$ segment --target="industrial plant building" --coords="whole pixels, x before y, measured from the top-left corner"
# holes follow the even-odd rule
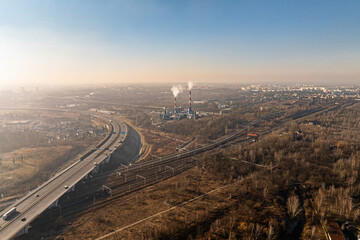
[[[164,120],[171,120],[190,119],[195,119],[199,117],[199,114],[193,111],[191,105],[191,89],[189,89],[189,105],[187,110],[182,107],[177,107],[176,96],[178,95],[174,95],[174,108],[170,111],[169,111],[164,108],[163,112],[159,114],[159,117]]]

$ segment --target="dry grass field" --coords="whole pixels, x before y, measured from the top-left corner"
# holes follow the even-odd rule
[[[105,207],[99,210],[93,211],[91,209],[74,220],[71,225],[67,227],[61,236],[65,239],[94,239],[115,230],[170,208],[212,190],[221,185],[199,168],[197,167],[175,177],[145,189],[126,198],[120,199]],[[231,192],[234,185],[220,191],[188,204],[177,208],[164,214],[143,222],[118,233],[108,239],[150,239],[170,234],[181,233],[180,229],[187,225],[195,224],[211,212],[217,210],[221,211],[231,204]]]
[[[45,181],[58,172],[79,158],[83,152],[93,147],[106,136],[104,129],[104,121],[100,119],[91,119],[90,117],[80,113],[70,112],[36,111],[0,111],[0,121],[3,127],[0,132],[0,195],[0,203],[10,198],[18,198]],[[18,124],[18,122],[27,122],[24,124]]]
[[[19,184],[22,184],[22,187],[26,189],[31,186],[24,186],[24,184],[29,183],[40,169],[47,165],[47,163],[53,159],[61,158],[62,156],[66,156],[70,151],[72,147],[70,146],[52,146],[50,147],[28,148],[22,148],[12,152],[8,153],[1,154],[2,162],[2,166],[0,169],[0,192],[11,189]],[[41,184],[41,177],[38,179]],[[11,194],[11,191],[8,191],[8,194]]]

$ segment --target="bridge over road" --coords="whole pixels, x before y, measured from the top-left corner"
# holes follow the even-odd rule
[[[118,144],[119,139],[124,140],[127,135],[127,128],[126,124],[108,116],[102,115],[98,115],[108,121],[111,131],[107,138],[94,149],[76,162],[60,173],[47,181],[15,203],[10,206],[1,213],[0,226],[0,240],[6,240],[15,237],[17,234],[26,233],[30,223],[44,211],[51,206],[57,206],[58,200],[61,196],[75,187],[75,184],[88,175],[89,173],[98,169],[100,164],[110,157],[108,149]],[[16,211],[5,219],[3,219],[3,215],[12,208],[16,208]]]

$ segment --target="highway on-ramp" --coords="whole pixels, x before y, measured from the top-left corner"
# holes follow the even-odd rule
[[[0,222],[0,239],[3,240],[10,239],[14,237],[21,231],[27,227],[32,221],[50,206],[57,202],[58,199],[65,193],[71,190],[72,187],[89,173],[97,170],[99,164],[100,164],[108,158],[110,153],[107,149],[118,143],[117,142],[119,138],[123,141],[127,134],[127,126],[123,123],[104,115],[99,115],[103,118],[108,121],[111,129],[109,136],[101,143],[101,147],[92,150],[86,158],[77,161],[69,167],[40,186],[6,209],[2,212]],[[16,207],[16,213],[13,214],[5,220],[2,217],[5,212],[9,211],[12,207]]]

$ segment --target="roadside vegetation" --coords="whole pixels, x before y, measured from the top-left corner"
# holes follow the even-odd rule
[[[303,119],[279,128],[255,142],[250,140],[246,143],[235,145],[227,149],[208,152],[199,157],[196,167],[175,177],[130,196],[129,200],[121,199],[110,206],[95,212],[85,213],[75,220],[61,235],[65,239],[71,239],[75,236],[84,239],[97,237],[172,207],[179,206],[170,211],[123,230],[108,239],[275,239],[326,239],[324,229],[330,229],[327,223],[335,221],[349,221],[358,226],[360,213],[359,205],[360,179],[358,172],[360,171],[360,137],[355,134],[359,121],[354,119],[360,114],[360,107],[356,104],[338,111],[322,113],[315,118]],[[177,205],[223,186],[221,190],[213,192],[183,206]]]
[[[77,157],[93,144],[101,140],[106,134],[106,130],[103,122],[97,119],[92,119],[85,115],[70,113],[59,113],[36,111],[13,111],[11,112],[5,112],[0,115],[0,120],[4,125],[0,132],[0,194],[6,199],[12,196],[18,197],[50,178],[54,174],[69,162]]]
[[[105,101],[114,102],[113,98],[118,94],[129,101],[121,101],[124,105],[111,105],[105,106],[103,102],[91,103],[92,108],[114,110],[117,114],[128,117],[143,133],[147,143],[151,146],[151,152],[145,160],[152,159],[151,155],[162,156],[174,152],[176,148],[185,142],[195,139],[193,145],[210,142],[240,128],[245,124],[259,117],[278,113],[280,117],[266,121],[256,126],[246,129],[246,133],[259,134],[259,138],[249,139],[245,142],[235,144],[224,149],[218,149],[196,156],[197,162],[195,167],[177,176],[116,200],[102,209],[90,210],[75,216],[61,216],[51,221],[40,219],[34,223],[32,233],[23,236],[19,239],[36,239],[44,236],[50,239],[94,239],[122,227],[126,228],[108,239],[196,239],[200,240],[217,239],[302,239],[326,239],[325,235],[330,222],[347,221],[359,226],[360,168],[360,144],[359,125],[360,107],[358,103],[347,107],[328,111],[321,111],[311,116],[301,117],[303,112],[330,106],[335,107],[349,101],[341,98],[333,99],[299,95],[303,93],[274,93],[268,98],[260,94],[251,94],[238,100],[234,98],[231,111],[220,115],[215,102],[204,101],[204,109],[214,110],[214,115],[195,120],[165,121],[152,119],[159,113],[157,107],[166,103],[171,110],[172,97],[162,93],[161,97],[147,93],[142,96],[126,93],[132,89],[106,95]],[[64,155],[59,154],[59,158],[70,158],[69,152],[75,153],[74,147],[82,146],[94,139],[85,138],[80,141],[70,141],[72,148],[67,149],[65,144],[46,143],[48,147],[64,146]],[[46,138],[47,134],[38,136],[40,145],[36,145],[37,141],[26,143],[28,148],[40,149],[42,138]],[[134,106],[126,105],[135,96],[137,100]],[[17,160],[17,165],[22,166],[21,154],[17,154]],[[95,94],[92,101],[101,100],[102,96]],[[11,154],[4,165],[12,164]],[[140,220],[145,221],[133,226],[128,225]],[[172,210],[159,215],[155,214],[170,209]],[[147,94],[151,96],[144,105]],[[224,101],[230,103],[229,99]]]

